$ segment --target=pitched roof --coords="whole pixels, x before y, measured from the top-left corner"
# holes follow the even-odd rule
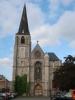
[[[59,58],[54,54],[56,53],[48,53],[49,57],[49,61],[59,61]]]
[[[37,43],[33,50],[31,51],[33,52],[37,50],[41,51],[44,55],[44,53],[42,49],[38,43]]]
[[[26,10],[26,6],[24,5],[22,16],[20,24],[19,29],[17,34],[22,35],[22,34],[25,35],[30,35],[29,28],[28,27],[28,23]]]

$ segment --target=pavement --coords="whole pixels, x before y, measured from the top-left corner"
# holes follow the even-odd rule
[[[50,98],[48,97],[20,97],[13,99],[14,100],[50,100]]]

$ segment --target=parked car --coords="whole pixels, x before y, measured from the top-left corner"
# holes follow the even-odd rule
[[[72,91],[72,99],[75,100],[75,89],[73,90]]]
[[[72,100],[72,93],[70,92],[65,93],[65,95],[62,91],[62,93],[56,94],[55,98],[53,99],[56,100]]]
[[[10,91],[10,96],[9,94],[10,99],[17,97],[17,93],[11,92]]]
[[[4,100],[4,97],[0,96],[0,100]]]
[[[8,93],[4,92],[5,93],[0,93],[0,100],[10,100],[10,95]]]
[[[72,100],[72,92],[70,91],[64,95],[66,99],[67,100]]]
[[[54,96],[54,100],[64,100],[64,95],[62,94],[57,94]]]

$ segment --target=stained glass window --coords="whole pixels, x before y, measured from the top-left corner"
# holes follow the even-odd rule
[[[34,76],[35,80],[42,80],[42,69],[41,71],[42,67],[42,64],[40,62],[36,62],[35,67],[35,73],[34,71],[35,75]]]

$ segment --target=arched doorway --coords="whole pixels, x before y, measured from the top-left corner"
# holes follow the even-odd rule
[[[42,96],[42,86],[38,84],[37,84],[34,89],[35,93],[35,96]]]

